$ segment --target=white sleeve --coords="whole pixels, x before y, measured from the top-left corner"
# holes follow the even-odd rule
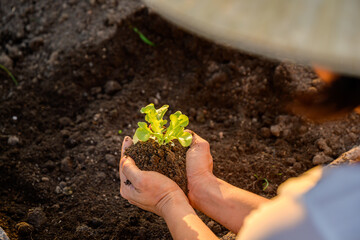
[[[318,167],[311,170],[300,177],[288,180],[279,187],[278,196],[251,213],[245,220],[244,225],[237,236],[237,240],[295,240],[300,239],[313,240],[360,240],[360,165],[354,165],[331,168],[322,168]]]

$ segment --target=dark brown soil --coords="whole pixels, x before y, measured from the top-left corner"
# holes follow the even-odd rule
[[[155,171],[165,175],[175,181],[186,194],[188,192],[187,188],[186,167],[186,152],[188,148],[183,148],[178,141],[173,141],[174,145],[169,144],[158,146],[160,145],[151,139],[146,142],[142,142],[140,141],[136,144],[131,146],[125,151],[125,155],[127,155],[134,159],[138,167],[143,170],[150,171]]]
[[[165,223],[160,217],[131,205],[120,196],[118,165],[122,140],[126,135],[133,136],[137,122],[143,119],[138,109],[153,101],[157,107],[166,104],[190,116],[189,128],[210,142],[214,163],[214,174],[232,184],[269,198],[274,197],[278,186],[288,178],[297,176],[320,162],[326,163],[359,143],[360,115],[352,114],[340,121],[316,124],[307,121],[286,111],[286,106],[291,98],[301,92],[317,91],[321,85],[309,68],[288,63],[277,62],[232,50],[212,43],[178,29],[141,5],[140,1],[116,0],[81,0],[40,1],[0,1],[0,62],[9,68],[20,83],[17,87],[6,74],[0,70],[0,209],[1,225],[12,237],[16,232],[15,225],[25,221],[34,226],[33,239],[171,239]],[[228,231],[201,214],[203,220],[220,237]],[[144,43],[129,26],[135,26],[157,46],[152,47]],[[261,179],[266,178],[270,184],[264,191],[255,174]]]

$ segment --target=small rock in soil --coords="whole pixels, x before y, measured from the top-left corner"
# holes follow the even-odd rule
[[[60,186],[56,186],[55,191],[55,193],[59,194],[62,193],[62,188]]]
[[[122,89],[121,88],[121,87],[119,83],[115,81],[111,81],[113,80],[106,82],[104,89],[106,94],[112,94]]]
[[[76,227],[76,234],[82,238],[84,237],[88,237],[93,235],[93,230],[91,228],[84,224],[81,225]]]
[[[73,167],[73,164],[70,157],[65,157],[65,158],[61,160],[61,165],[60,167],[62,171],[67,172],[71,171]]]
[[[274,125],[270,127],[271,134],[277,137],[279,137],[282,129],[281,128],[279,125]]]
[[[72,120],[70,118],[66,117],[63,117],[58,120],[58,121],[61,127],[69,126],[73,124]]]
[[[19,137],[12,135],[13,136],[9,136],[8,140],[8,144],[13,146],[18,144],[20,141]]]
[[[11,69],[13,68],[13,62],[11,58],[5,54],[4,53],[0,55],[0,64],[4,65],[6,68]]]
[[[116,167],[117,166],[117,162],[115,156],[114,156],[110,154],[106,154],[105,157],[107,164],[113,167]]]
[[[47,177],[42,177],[41,180],[43,182],[48,182],[50,179]]]
[[[63,194],[68,195],[72,195],[73,193],[72,189],[69,187],[64,187],[63,191],[62,189]]]
[[[219,132],[219,138],[222,139],[224,138],[224,133],[223,132]]]
[[[43,208],[38,207],[36,208],[30,209],[28,213],[28,220],[26,220],[36,228],[38,228],[47,221],[47,218],[45,214],[42,209]]]
[[[334,159],[330,157],[325,155],[324,152],[322,152],[317,154],[316,154],[313,159],[312,161],[314,165],[319,165],[329,163]]]
[[[34,229],[35,228],[31,225],[25,222],[21,222],[15,225],[15,229],[17,230],[19,235],[22,237],[30,236]]]

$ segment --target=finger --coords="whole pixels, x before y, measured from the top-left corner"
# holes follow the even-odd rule
[[[190,149],[193,149],[193,151],[206,152],[210,152],[210,146],[208,142],[204,139],[197,135],[197,134],[190,130],[189,132],[191,133],[193,137],[192,139],[192,143],[190,147]]]
[[[121,159],[120,164],[120,170],[125,178],[131,182],[134,186],[136,188],[139,184],[141,182],[142,176],[142,172],[135,164],[134,160],[131,158],[127,156],[125,156]]]
[[[121,154],[121,158],[123,157],[126,149],[131,146],[133,142],[132,141],[131,137],[127,136],[126,136],[123,141],[122,145]]]

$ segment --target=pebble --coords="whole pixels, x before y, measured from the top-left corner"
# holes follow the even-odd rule
[[[38,207],[36,208],[30,209],[28,213],[28,222],[34,226],[36,228],[38,228],[47,221],[47,218],[42,208]]]
[[[105,93],[110,94],[112,94],[120,90],[121,90],[121,88],[120,84],[116,81],[111,80],[109,81],[105,84],[105,85],[104,89]]]
[[[270,130],[271,134],[277,137],[279,137],[282,129],[281,128],[279,125],[274,125],[270,127]]]
[[[334,158],[332,158],[328,156],[326,156],[324,152],[323,152],[316,154],[313,159],[312,161],[314,165],[319,165],[329,163],[334,160],[332,159]]]
[[[102,114],[98,113],[94,115],[93,118],[94,121],[98,121],[100,119],[101,115]]]
[[[41,181],[46,182],[48,182],[50,179],[47,177],[43,177],[42,176]]]
[[[34,229],[34,227],[28,223],[26,222],[20,222],[15,225],[15,229],[17,230],[19,235],[22,237],[30,236]]]
[[[65,158],[61,160],[61,164],[60,169],[65,172],[68,172],[72,170],[73,166],[73,164],[70,157],[65,157]]]
[[[73,193],[72,189],[69,187],[64,187],[62,192],[66,195],[72,195]]]
[[[56,186],[55,191],[55,193],[59,194],[62,193],[62,190],[60,186]]]
[[[105,161],[106,159],[107,164],[113,167],[116,167],[117,166],[117,162],[115,156],[114,156],[110,154],[106,154],[105,157]]]
[[[0,55],[0,64],[4,65],[7,68],[11,70],[13,67],[13,62],[11,58],[7,55],[4,53]]]
[[[61,127],[63,127],[68,126],[73,124],[72,120],[70,118],[66,117],[63,117],[58,120],[58,121]]]
[[[219,132],[219,138],[222,139],[224,138],[224,133],[223,132]]]
[[[13,146],[18,144],[20,141],[19,137],[15,136],[16,135],[13,135],[9,136],[8,140],[8,144]]]

